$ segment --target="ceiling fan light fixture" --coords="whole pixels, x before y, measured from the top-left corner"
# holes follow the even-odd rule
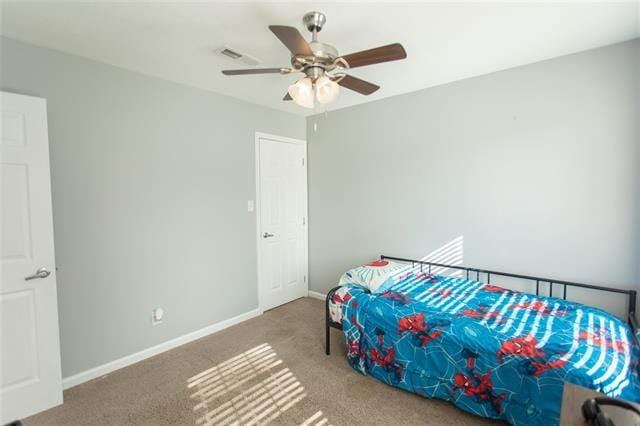
[[[339,86],[337,83],[326,76],[322,76],[315,82],[316,88],[316,97],[319,103],[326,104],[332,102],[336,99],[339,93]]]
[[[314,108],[314,93],[312,80],[308,77],[304,77],[288,87],[288,92],[291,97],[295,103],[303,107],[310,108]]]

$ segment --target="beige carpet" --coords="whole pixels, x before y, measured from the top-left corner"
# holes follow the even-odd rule
[[[446,402],[428,399],[393,388],[374,379],[358,374],[347,365],[341,332],[332,329],[332,356],[324,355],[324,304],[319,300],[304,298],[272,310],[259,317],[73,388],[65,392],[63,405],[27,419],[25,425],[170,425],[242,424],[339,425],[378,424],[391,425],[444,424],[467,425],[490,424],[487,420],[467,414]]]

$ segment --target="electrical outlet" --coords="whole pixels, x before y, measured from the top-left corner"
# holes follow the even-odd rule
[[[154,308],[152,312],[151,318],[151,322],[153,326],[159,325],[163,321],[164,311],[162,308]]]

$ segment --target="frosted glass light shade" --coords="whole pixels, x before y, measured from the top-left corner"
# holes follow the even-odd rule
[[[324,104],[332,102],[336,99],[339,93],[339,85],[335,82],[325,76],[319,77],[316,82],[316,95],[318,102]]]
[[[314,108],[314,96],[313,85],[311,79],[307,77],[304,77],[289,87],[288,90],[289,95],[290,95],[295,103],[303,107],[310,108]]]

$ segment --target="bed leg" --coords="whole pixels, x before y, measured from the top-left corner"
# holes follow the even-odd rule
[[[326,355],[330,355],[330,327],[328,321],[326,321],[326,339],[325,346],[326,344],[325,351]]]
[[[330,355],[330,329],[332,326],[341,329],[341,327],[337,327],[336,324],[332,320],[329,307],[330,300],[332,299],[335,293],[340,287],[335,287],[328,292],[325,301],[325,351],[326,355]]]

